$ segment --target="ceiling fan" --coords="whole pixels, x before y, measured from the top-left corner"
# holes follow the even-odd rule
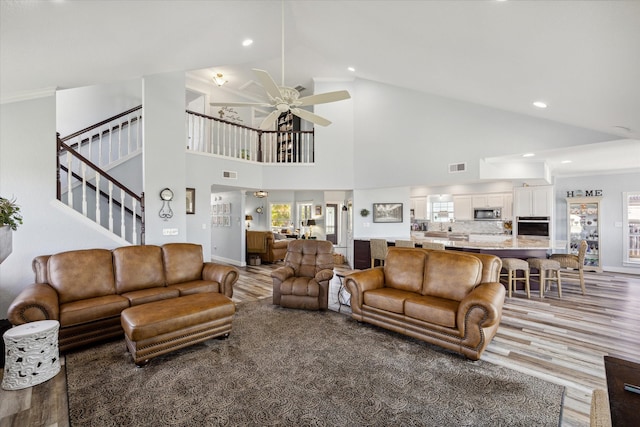
[[[209,105],[216,106],[227,106],[236,107],[257,106],[274,108],[261,123],[260,129],[264,130],[269,129],[281,114],[289,111],[300,118],[321,126],[327,126],[332,123],[327,119],[304,109],[298,107],[302,107],[345,100],[350,98],[349,92],[345,90],[325,93],[307,96],[300,98],[300,92],[294,88],[286,87],[284,83],[284,2],[282,3],[282,83],[279,87],[267,71],[258,69],[252,69],[256,77],[267,93],[269,100],[268,102],[213,102]]]

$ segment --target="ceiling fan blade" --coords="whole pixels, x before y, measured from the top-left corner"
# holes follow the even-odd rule
[[[320,116],[303,109],[295,108],[291,108],[290,111],[295,115],[303,119],[318,125],[327,126],[331,124],[332,122]]]
[[[269,96],[274,99],[278,98],[282,99],[282,95],[279,88],[268,72],[263,70],[257,69],[253,69],[254,73],[264,88]]]
[[[350,98],[349,91],[343,90],[339,91],[325,93],[303,97],[298,99],[296,103],[297,106],[306,106],[327,103],[334,102]]]
[[[277,119],[280,114],[280,110],[274,110],[264,119],[260,125],[260,129],[263,130],[268,130],[271,126]]]
[[[271,104],[269,103],[251,102],[209,102],[210,106],[218,106],[239,107],[260,106],[271,106]]]

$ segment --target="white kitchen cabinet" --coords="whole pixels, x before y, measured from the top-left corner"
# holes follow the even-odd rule
[[[418,220],[419,219],[427,219],[427,197],[411,197],[410,200],[411,208],[414,213],[414,219]]]
[[[532,216],[553,217],[553,186],[532,186],[530,187],[518,187],[514,188],[514,206],[515,216]]]
[[[503,196],[502,215],[503,220],[513,220],[513,194],[507,193],[506,192]]]
[[[503,194],[478,194],[472,196],[472,204],[473,208],[503,208]]]
[[[454,210],[454,216],[455,220],[473,220],[473,213],[472,196],[453,196]]]

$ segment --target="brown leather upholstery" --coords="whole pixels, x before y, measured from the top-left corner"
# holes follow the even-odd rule
[[[345,278],[345,286],[351,295],[352,318],[373,324],[459,352],[473,360],[478,359],[495,334],[500,322],[506,289],[498,282],[501,263],[500,258],[490,255],[479,255],[454,251],[390,247],[384,266],[352,273]]]
[[[273,304],[285,307],[315,310],[326,310],[328,306],[328,297],[329,283],[333,276],[333,243],[322,240],[292,240],[289,244],[283,267],[274,270],[271,275],[273,280]]]
[[[121,321],[128,349],[132,355],[135,363],[139,365],[146,363],[151,358],[212,338],[220,336],[228,336],[231,330],[232,319],[235,312],[235,304],[227,297],[218,293],[208,292],[197,295],[190,295],[168,300],[158,301],[140,306],[128,308],[122,312]]]
[[[246,240],[247,254],[252,254],[259,255],[262,262],[274,262],[284,260],[289,243],[294,240],[282,239],[275,240],[274,233],[270,231],[265,231],[247,230],[246,235]]]
[[[80,250],[36,257],[32,264],[37,282],[24,288],[9,307],[8,319],[14,325],[40,320],[58,320],[61,325],[59,333],[59,347],[62,351],[115,336],[121,336],[120,316],[122,311],[129,307],[196,293],[221,293],[230,299],[239,274],[237,268],[203,261],[202,246],[193,244],[174,243],[161,246],[128,246],[112,250],[100,249]]]

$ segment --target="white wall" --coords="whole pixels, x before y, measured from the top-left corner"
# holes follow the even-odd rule
[[[410,212],[409,197],[410,191],[408,187],[396,187],[392,188],[384,188],[361,190],[354,190],[353,196],[354,206],[354,238],[368,238],[373,237],[396,238],[409,237],[410,233]],[[403,223],[373,223],[373,203],[403,203]],[[368,217],[362,217],[360,212],[364,208],[370,211]]]
[[[13,252],[0,266],[0,317],[4,317],[11,302],[20,291],[34,280],[34,274],[31,268],[32,261],[36,256],[55,253],[67,250],[95,248],[96,247],[113,248],[127,244],[123,240],[108,235],[100,227],[87,221],[78,221],[76,212],[70,212],[56,201],[56,175],[55,164],[56,142],[56,99],[54,94],[42,98],[0,105],[0,194],[4,197],[16,197],[25,223],[13,234]]]
[[[355,156],[354,173],[355,189],[423,185],[437,185],[473,182],[479,179],[479,161],[483,158],[567,146],[586,144],[618,139],[614,136],[496,109],[359,79],[355,84],[354,108],[355,114]],[[449,174],[447,167],[449,163],[467,162],[468,172]],[[327,115],[333,116],[333,104],[326,104]]]
[[[640,274],[640,267],[623,267],[624,251],[625,246],[623,240],[624,232],[620,225],[623,220],[623,205],[622,192],[640,191],[640,171],[637,173],[585,176],[566,178],[557,178],[555,185],[556,227],[556,239],[567,241],[567,206],[566,199],[567,191],[578,190],[603,190],[603,196],[601,201],[600,224],[600,251],[601,263],[604,270]]]
[[[142,84],[140,78],[121,82],[63,90],[57,91],[56,128],[62,137],[66,136],[90,126],[142,104]]]

